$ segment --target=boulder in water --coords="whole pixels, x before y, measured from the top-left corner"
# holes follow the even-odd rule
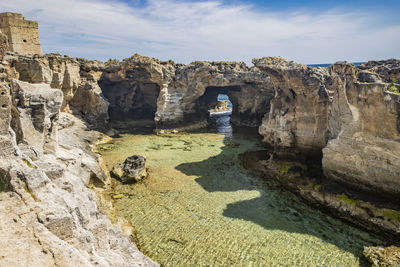
[[[135,155],[128,157],[124,162],[113,167],[112,171],[111,172],[112,176],[119,179],[124,183],[128,183],[137,182],[141,180],[147,176],[147,174],[145,166],[146,158],[142,156],[138,155]]]

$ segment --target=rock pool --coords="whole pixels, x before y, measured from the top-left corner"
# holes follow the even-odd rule
[[[116,184],[104,194],[119,195],[113,202],[115,214],[125,217],[135,228],[137,246],[146,254],[164,266],[359,266],[362,260],[362,247],[379,242],[365,232],[327,215],[304,204],[290,193],[273,186],[269,186],[259,178],[252,175],[239,164],[238,155],[244,151],[260,149],[260,141],[256,135],[238,134],[228,138],[222,134],[202,133],[192,133],[167,136],[158,136],[149,134],[123,135],[106,144],[99,145],[97,149],[101,155],[108,170],[132,154],[144,155],[147,159],[148,177],[142,182],[130,185]]]

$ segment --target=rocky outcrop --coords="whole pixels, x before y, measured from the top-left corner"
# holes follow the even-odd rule
[[[275,96],[271,101],[271,108],[269,112],[265,117],[259,129],[260,134],[264,137],[264,143],[275,149],[276,152],[282,154],[303,154],[320,156],[322,148],[325,147],[329,135],[328,131],[328,120],[329,98],[328,93],[325,87],[325,81],[328,77],[327,71],[322,68],[313,68],[292,62],[286,62],[283,58],[277,57],[269,57],[253,60],[254,65],[267,74],[270,78],[275,92]]]
[[[203,125],[207,118],[209,109],[213,108],[217,103],[217,97],[219,93],[228,94],[233,104],[232,122],[241,125],[255,126],[260,123],[263,116],[269,109],[269,103],[274,91],[269,87],[269,77],[258,70],[247,67],[244,63],[226,62],[195,62],[188,65],[180,65],[170,61],[164,62],[136,55],[117,64],[110,63],[100,80],[100,85],[104,94],[110,102],[110,115],[112,120],[141,120],[146,119],[156,123],[157,128],[162,129],[180,128],[184,126],[199,123]]]
[[[11,79],[11,90],[6,83],[1,83],[0,98],[2,109],[0,116],[0,177],[1,185],[0,199],[2,207],[0,211],[0,266],[7,266],[155,266],[155,263],[138,251],[134,244],[123,234],[119,225],[113,226],[107,218],[101,213],[94,193],[89,187],[94,186],[93,181],[104,183],[106,178],[97,161],[96,155],[91,152],[90,145],[104,137],[101,133],[88,130],[83,121],[67,113],[59,113],[64,99],[61,90],[52,88],[47,84],[33,84]],[[12,106],[16,111],[14,119],[20,120],[19,129],[22,133],[22,139],[17,146],[17,139],[12,126]]]
[[[13,104],[17,109],[19,116],[16,120],[19,121],[16,125],[20,125],[21,129],[13,129],[17,132],[22,132],[23,136],[19,142],[23,142],[25,146],[29,146],[36,155],[46,153],[56,153],[58,139],[57,132],[59,112],[63,101],[63,93],[57,89],[52,89],[48,84],[32,84],[13,79],[11,81],[11,89]]]
[[[228,112],[232,111],[231,110],[228,105],[228,100],[221,100],[223,101],[218,101],[217,105],[212,109],[208,111],[211,113]]]
[[[388,85],[379,80],[374,82],[359,82],[356,77],[356,69],[353,65],[343,63],[330,66],[331,80],[327,86],[330,90],[334,92],[329,115],[329,129],[331,133],[331,138],[323,152],[323,165],[324,173],[327,177],[366,191],[370,191],[380,194],[397,198],[400,194],[400,96],[386,91]]]
[[[111,172],[112,176],[120,180],[124,183],[128,183],[137,182],[141,180],[147,176],[145,162],[146,164],[146,158],[142,156],[138,155],[135,155],[128,157],[124,162],[113,167],[112,171]]]
[[[6,35],[0,32],[0,62],[2,62],[7,50],[8,50],[8,39]]]
[[[168,87],[161,91],[156,117],[156,121],[161,128],[168,128],[191,121],[201,121],[207,118],[208,110],[214,107],[217,103],[217,98],[218,94],[227,94],[233,105],[231,120],[234,124],[240,125],[255,126],[259,124],[264,114],[268,112],[270,99],[272,98],[273,92],[270,86],[270,81],[268,76],[258,70],[247,67],[244,63],[228,62],[195,62],[188,65],[179,66],[176,71],[176,75],[174,81]]]
[[[400,247],[391,246],[386,248],[380,247],[365,247],[363,253],[364,255],[372,265],[374,267],[395,267],[400,266]]]
[[[287,62],[281,58],[265,58],[253,60],[255,65],[270,76],[275,92],[275,96],[271,103],[271,109],[258,130],[264,138],[264,142],[274,149],[275,153],[284,157],[302,154],[311,157],[317,156],[322,157],[323,170],[326,177],[343,183],[358,189],[396,198],[400,195],[400,142],[400,99],[400,95],[386,91],[388,84],[383,82],[378,74],[358,69],[354,65],[347,63],[337,63],[328,68],[313,68],[291,62]]]
[[[37,55],[33,56],[24,56],[16,54],[9,54],[6,58],[8,65],[10,78],[14,78],[31,83],[44,83],[50,85],[50,87],[62,90],[64,98],[61,110],[65,112],[75,111],[75,114],[82,116],[90,123],[96,126],[104,126],[108,119],[108,102],[103,96],[100,88],[97,83],[102,73],[102,63],[94,61],[80,60],[66,56],[62,56],[58,54],[50,54],[41,56]]]
[[[378,74],[381,79],[385,82],[389,83],[393,82],[400,83],[400,60],[392,59],[388,59],[390,60],[373,61],[369,61],[366,63],[358,67],[360,69],[367,72],[374,73]]]
[[[14,132],[10,131],[10,125],[12,116],[11,112],[12,108],[12,104],[9,87],[6,82],[0,82],[0,110],[1,108],[0,117],[0,156],[5,155],[13,154],[15,152],[14,145],[14,135],[13,137]]]
[[[157,110],[157,102],[161,88],[167,86],[173,76],[174,70],[174,62],[163,62],[143,56],[135,55],[130,58],[125,59],[119,63],[110,62],[106,68],[99,82],[104,95],[110,103],[109,112],[111,121],[149,121],[154,125],[154,117]]]

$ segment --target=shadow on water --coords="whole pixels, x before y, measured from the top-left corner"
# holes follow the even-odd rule
[[[260,142],[260,138],[256,132],[244,132],[239,129],[234,129],[224,133],[218,128],[221,124],[225,132],[228,128],[225,122],[229,121],[229,116],[215,119],[214,131],[225,134],[224,145],[220,154],[199,162],[184,163],[176,167],[179,171],[189,176],[197,176],[196,181],[203,189],[209,192],[233,192],[243,190],[254,190],[259,192],[259,197],[251,199],[228,204],[223,212],[223,216],[252,222],[268,230],[278,230],[300,234],[311,235],[351,253],[357,257],[362,257],[362,246],[374,245],[382,243],[367,233],[310,207],[303,203],[299,198],[277,186],[268,184],[260,178],[252,175],[239,164],[238,154],[245,152],[249,148],[245,143],[249,140],[255,140],[255,144]],[[361,265],[366,264],[362,258]]]

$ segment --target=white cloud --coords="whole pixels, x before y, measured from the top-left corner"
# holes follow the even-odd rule
[[[144,55],[187,63],[193,60],[233,60],[250,62],[253,57],[271,56],[278,55],[304,63],[321,63],[342,60],[354,61],[395,57],[400,57],[398,46],[400,42],[400,24],[389,26],[377,26],[380,18],[372,13],[358,12],[342,12],[338,10],[316,14],[304,10],[291,13],[260,11],[249,5],[239,4],[225,5],[218,1],[186,2],[182,0],[150,0],[142,7],[111,0],[15,0],[0,4],[0,10],[23,13],[25,17],[39,21],[41,42],[44,52],[58,52],[75,56],[97,59],[120,58],[127,57],[137,52]]]

